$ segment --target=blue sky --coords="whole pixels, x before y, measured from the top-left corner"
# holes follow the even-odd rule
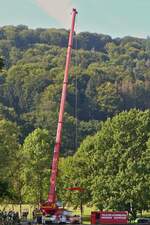
[[[77,20],[77,31],[87,31],[108,34],[114,37],[119,37],[131,35],[132,36],[143,37],[147,37],[150,33],[150,0],[0,0],[0,26],[8,25],[15,25],[22,24],[27,25],[34,28],[39,27],[54,27],[58,28],[63,27],[67,27],[70,22],[70,9],[72,6],[76,7],[79,12]]]

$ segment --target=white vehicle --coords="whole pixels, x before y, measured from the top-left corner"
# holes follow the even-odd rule
[[[42,224],[46,225],[51,224],[80,224],[81,222],[81,217],[76,215],[67,215],[61,214],[63,215],[46,215],[42,217]]]
[[[61,215],[59,219],[59,222],[57,223],[62,224],[69,224],[70,222],[68,218],[64,215]]]

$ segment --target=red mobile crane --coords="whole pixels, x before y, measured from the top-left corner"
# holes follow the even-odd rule
[[[59,155],[60,151],[62,134],[63,120],[64,110],[66,99],[67,92],[68,76],[69,69],[71,58],[71,53],[73,41],[73,37],[75,24],[75,18],[77,14],[77,13],[76,9],[72,9],[72,23],[69,37],[67,53],[66,60],[66,64],[64,77],[62,93],[61,98],[59,114],[56,138],[54,149],[54,153],[53,157],[51,174],[50,179],[50,190],[48,196],[48,201],[42,204],[40,208],[43,214],[46,215],[63,215],[64,209],[59,207],[57,204],[56,187],[56,182],[58,170]],[[125,211],[94,211],[96,212],[91,212],[91,224],[98,224],[96,223],[105,224],[127,224],[128,220],[128,213]],[[82,221],[76,216],[70,218],[69,223],[78,223]],[[68,188],[65,190],[71,190],[84,191],[84,189],[79,187],[74,187],[72,188]],[[60,221],[58,222],[57,218],[55,218],[54,223],[67,223],[69,222]]]
[[[48,201],[41,205],[41,209],[44,214],[53,214],[60,210],[56,203],[57,202],[56,189],[56,182],[58,170],[59,155],[60,151],[62,135],[63,120],[64,110],[66,99],[67,92],[68,76],[69,69],[71,58],[71,53],[73,41],[73,37],[75,24],[75,18],[77,14],[77,13],[76,9],[73,9],[72,12],[72,21],[71,28],[69,36],[68,46],[66,60],[66,64],[64,78],[62,92],[60,106],[58,122],[57,128],[56,139],[54,149],[54,153],[53,157],[51,173],[50,180],[50,190],[48,196]]]

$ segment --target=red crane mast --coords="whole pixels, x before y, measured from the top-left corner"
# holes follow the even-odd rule
[[[75,18],[77,14],[77,13],[76,9],[73,9],[72,12],[72,21],[70,33],[69,37],[67,53],[66,60],[66,64],[64,78],[62,92],[60,106],[58,122],[57,128],[56,139],[54,149],[54,153],[53,157],[51,174],[50,179],[50,190],[48,196],[48,203],[52,204],[55,203],[56,203],[56,182],[58,170],[59,155],[60,151],[62,135],[63,122],[63,118],[65,105],[67,92],[68,76],[69,69],[71,58],[71,53],[73,41],[73,37],[75,24]]]

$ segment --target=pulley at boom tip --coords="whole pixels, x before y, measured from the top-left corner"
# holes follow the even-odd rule
[[[74,13],[78,14],[78,11],[74,8],[73,7],[72,12],[76,12]]]

